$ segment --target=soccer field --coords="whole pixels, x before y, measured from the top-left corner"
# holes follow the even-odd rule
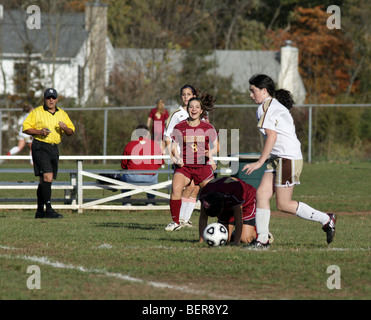
[[[370,299],[370,249],[369,245],[371,220],[369,215],[339,215],[336,239],[330,247],[326,245],[325,236],[319,225],[310,223],[297,218],[289,218],[274,214],[271,221],[271,230],[275,237],[275,242],[269,251],[252,251],[246,248],[229,246],[211,248],[197,242],[197,228],[185,229],[175,233],[168,233],[164,230],[170,214],[153,212],[107,213],[66,214],[64,220],[34,220],[31,211],[1,215],[1,231],[0,258],[2,269],[0,276],[0,295],[1,299],[195,299]],[[341,289],[330,290],[327,286],[327,267],[337,265],[341,271]],[[41,276],[41,290],[30,290],[27,286],[28,273],[27,268],[32,265],[39,266]],[[197,212],[192,221],[197,222]]]
[[[87,212],[82,214],[63,212],[64,220],[35,220],[32,211],[0,211],[0,299],[67,299],[184,300],[221,300],[282,299],[370,299],[370,238],[371,224],[369,190],[370,182],[365,180],[365,171],[369,172],[370,163],[352,165],[342,165],[342,173],[352,170],[364,178],[358,184],[355,176],[349,176],[351,187],[346,179],[335,176],[333,189],[326,177],[320,187],[314,188],[319,176],[339,172],[340,168],[334,168],[330,165],[307,165],[304,170],[302,190],[295,194],[297,199],[305,201],[319,208],[328,208],[338,214],[337,231],[334,242],[328,247],[320,225],[287,215],[273,212],[270,225],[275,241],[269,251],[253,251],[244,247],[227,246],[212,248],[198,242],[198,222],[199,212],[195,211],[192,220],[195,227],[170,233],[163,230],[170,220],[170,213],[153,211],[131,212]],[[349,210],[348,202],[353,202],[353,210]],[[351,194],[359,195],[356,200]],[[341,188],[340,180],[344,182]]]

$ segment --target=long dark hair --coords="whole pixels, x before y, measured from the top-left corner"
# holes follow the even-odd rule
[[[201,117],[203,117],[207,116],[207,113],[211,111],[215,108],[215,104],[216,100],[212,95],[205,91],[203,93],[196,97],[191,98],[188,102],[187,109],[187,111],[190,104],[190,102],[196,100],[200,102],[201,108],[203,111]]]
[[[252,76],[249,80],[250,85],[253,85],[258,88],[261,89],[266,88],[270,96],[275,98],[288,109],[290,110],[293,106],[294,105],[294,101],[291,92],[287,90],[283,89],[276,90],[275,87],[274,81],[268,76],[263,74],[259,74]]]
[[[211,217],[215,217],[219,215],[222,211],[223,210],[226,197],[222,194],[218,192],[212,192],[202,197],[201,201],[205,214]]]

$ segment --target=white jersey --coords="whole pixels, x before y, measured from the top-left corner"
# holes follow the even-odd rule
[[[28,113],[21,118],[21,123],[20,129],[18,133],[17,139],[20,140],[25,140],[26,143],[32,143],[33,137],[34,136],[23,133],[23,123],[28,116],[30,114]]]
[[[276,99],[268,98],[258,107],[257,111],[258,127],[264,136],[266,136],[265,129],[274,130],[277,134],[277,140],[271,152],[271,155],[294,160],[302,159],[301,144],[297,138],[293,119],[289,110]]]
[[[181,106],[177,109],[177,110],[173,112],[167,120],[166,125],[164,131],[164,137],[168,137],[171,141],[171,135],[173,131],[175,126],[182,121],[188,118],[189,116],[188,112]]]

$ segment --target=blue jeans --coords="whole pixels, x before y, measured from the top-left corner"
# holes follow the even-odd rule
[[[153,184],[157,184],[158,182],[158,174],[152,175],[131,174],[130,174],[123,174],[121,177],[121,181],[129,183],[134,183]],[[147,199],[154,199],[156,195],[148,194],[147,192]],[[131,197],[132,196],[128,196],[123,198],[124,199],[130,199]],[[122,193],[126,192],[131,190],[122,190]],[[155,203],[150,201],[149,201],[146,203]]]

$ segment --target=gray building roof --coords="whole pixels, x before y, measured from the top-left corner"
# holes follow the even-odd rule
[[[249,78],[255,74],[260,73],[269,75],[277,83],[281,67],[280,66],[278,52],[274,51],[258,51],[248,50],[244,51],[240,50],[217,50],[215,53],[215,59],[217,63],[216,71],[220,76],[227,77],[232,77],[232,84],[235,89],[243,93],[249,86]]]
[[[279,57],[279,52],[273,51],[253,51],[231,50],[217,50],[213,53],[205,58],[210,61],[214,60],[216,67],[215,71],[219,76],[232,78],[232,84],[235,89],[241,92],[245,92],[249,85],[248,81],[251,76],[258,73],[263,73],[269,75],[277,83],[281,67]],[[149,67],[159,62],[163,63],[166,59],[169,67],[176,72],[181,72],[182,68],[182,58],[186,51],[173,51],[157,49],[140,49],[120,48],[115,50],[115,59],[116,67],[124,69],[126,67],[131,69],[135,66],[145,73],[149,71]]]
[[[76,56],[82,45],[88,36],[88,31],[85,30],[85,14],[69,14],[57,15],[41,14],[41,29],[27,29],[27,20],[30,15],[20,10],[10,10],[4,12],[3,20],[0,20],[1,28],[0,40],[2,52],[4,56],[9,55],[21,56],[25,54],[25,45],[31,46],[32,54],[40,54],[45,58],[51,57],[56,45],[57,58],[71,58]]]

